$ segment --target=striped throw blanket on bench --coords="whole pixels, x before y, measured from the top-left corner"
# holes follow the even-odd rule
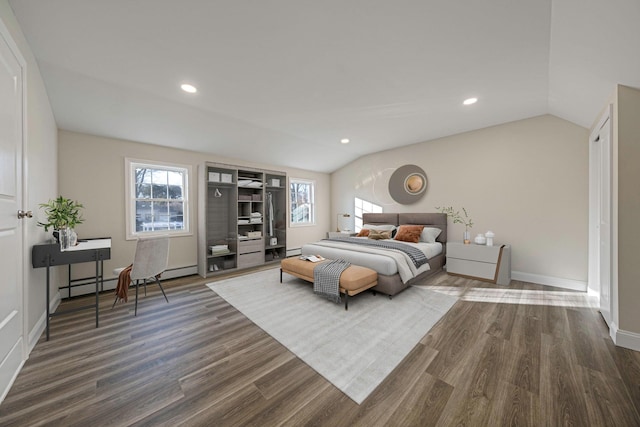
[[[314,292],[336,303],[340,303],[341,299],[339,289],[339,279],[342,272],[350,266],[350,262],[338,259],[319,264],[314,269]]]

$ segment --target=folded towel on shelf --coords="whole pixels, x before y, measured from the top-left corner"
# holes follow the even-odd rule
[[[251,215],[251,217],[262,217],[262,213],[260,212],[252,212]]]

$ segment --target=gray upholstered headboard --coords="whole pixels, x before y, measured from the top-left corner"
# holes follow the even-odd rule
[[[399,225],[398,218],[399,214],[395,213],[363,213],[363,224],[383,225],[386,224]]]
[[[423,225],[440,228],[442,232],[435,241],[446,243],[447,239],[447,215],[442,213],[363,213],[363,223],[376,225],[385,224],[401,225],[406,224],[410,224]]]

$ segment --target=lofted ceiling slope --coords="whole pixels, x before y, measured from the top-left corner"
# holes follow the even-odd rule
[[[108,0],[9,0],[39,65],[59,128],[210,153],[250,161],[329,173],[366,154],[520,119],[550,113],[588,128],[618,83],[640,88],[640,1],[542,0],[439,1],[333,0],[314,1]],[[196,94],[183,93],[178,86],[185,81],[199,88]],[[466,107],[461,102],[468,97],[479,97],[477,104]],[[345,137],[352,141],[344,146],[338,142]]]

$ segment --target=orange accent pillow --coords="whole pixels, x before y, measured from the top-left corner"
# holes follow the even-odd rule
[[[424,225],[401,225],[398,230],[395,236],[395,240],[415,243],[419,242],[421,234],[424,228]]]
[[[370,230],[368,229],[361,229],[359,233],[358,233],[356,237],[365,237],[369,236],[370,232]]]

